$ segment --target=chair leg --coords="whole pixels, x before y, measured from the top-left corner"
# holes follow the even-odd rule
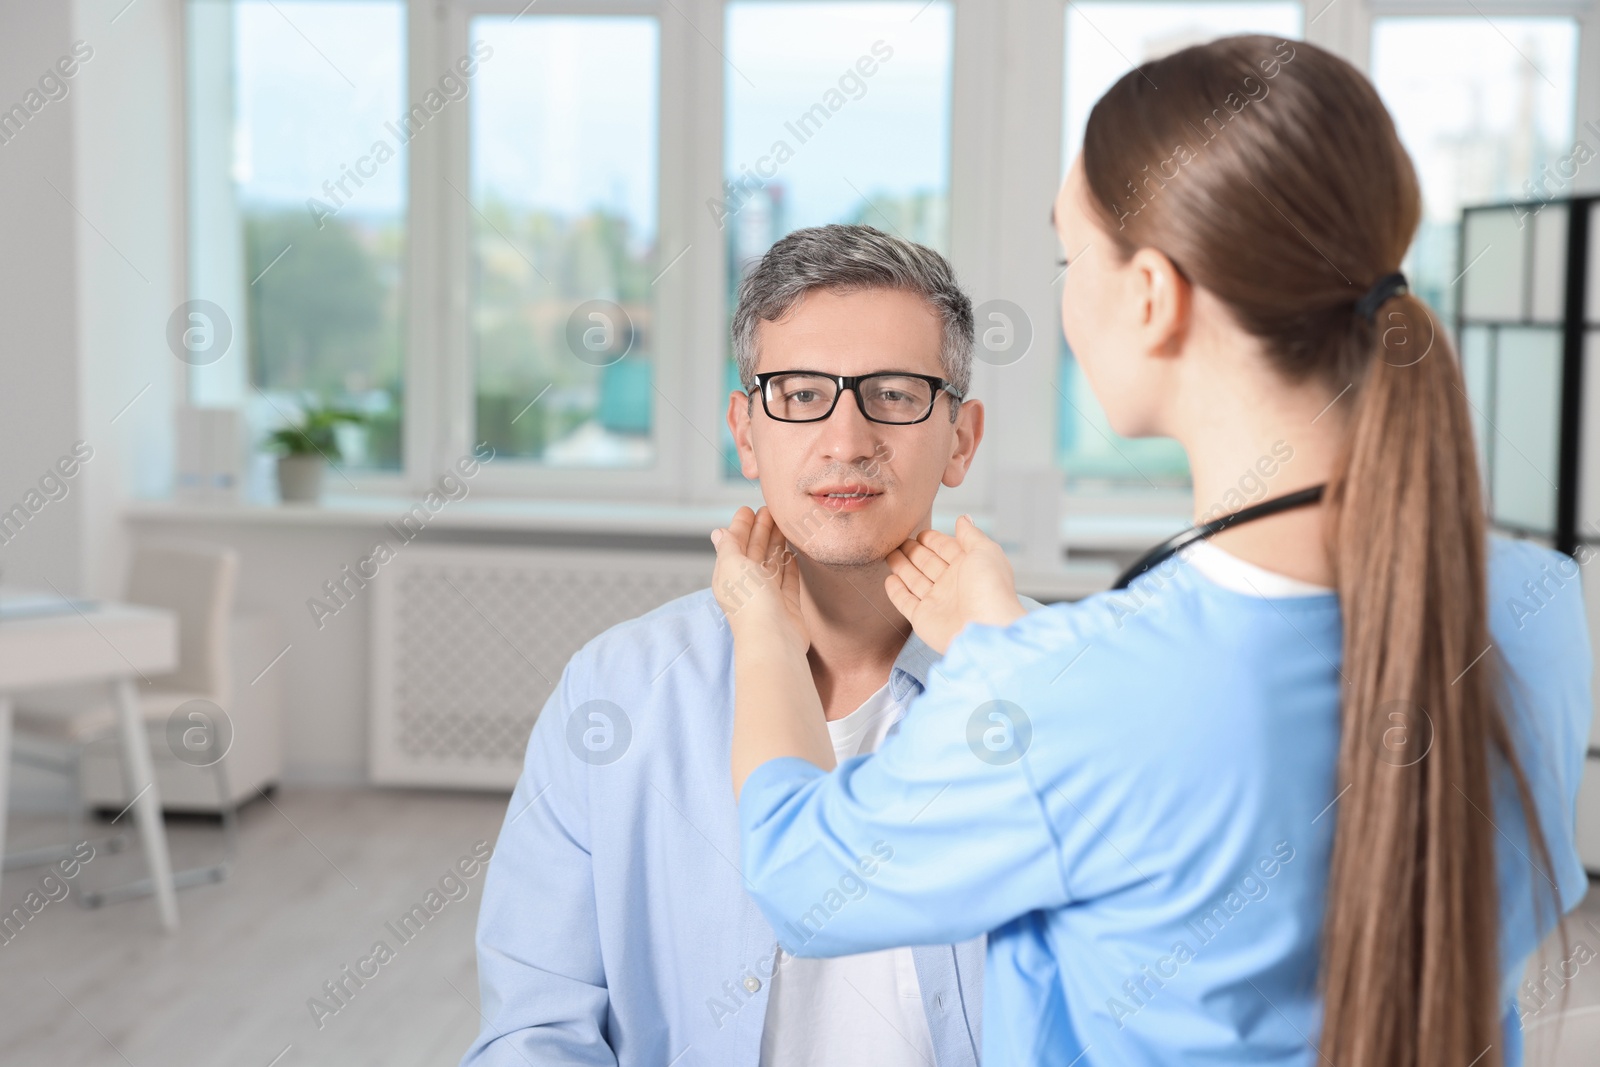
[[[237,856],[239,838],[237,808],[231,798],[225,758],[212,765],[213,777],[217,787],[224,840],[224,857],[219,863],[182,869],[173,872],[173,884],[176,889],[221,882],[227,877]],[[151,878],[143,878],[101,890],[90,890],[79,896],[81,906],[92,908],[149,895],[155,891]]]
[[[0,871],[26,868],[50,863],[76,855],[77,844],[88,841],[82,834],[84,824],[81,797],[81,772],[83,749],[72,745],[67,756],[61,760],[49,759],[25,753],[14,753],[14,761],[62,775],[67,781],[70,799],[67,813],[68,835],[65,843],[7,852],[0,862]],[[93,843],[112,853],[120,852],[126,844],[126,835],[121,831]]]

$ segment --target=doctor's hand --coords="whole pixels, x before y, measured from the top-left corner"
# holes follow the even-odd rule
[[[885,581],[885,588],[894,606],[909,620],[918,636],[942,656],[955,636],[970,622],[1003,627],[1028,612],[1017,597],[1012,567],[999,545],[981,532],[969,516],[963,515],[957,519],[955,538],[930,528],[905,542],[886,557],[892,573]]]
[[[736,654],[757,648],[804,657],[811,643],[800,605],[800,580],[797,560],[783,533],[778,530],[769,509],[763,506],[758,513],[741,506],[727,528],[711,531],[717,554],[712,584],[715,597],[725,613],[735,639]]]

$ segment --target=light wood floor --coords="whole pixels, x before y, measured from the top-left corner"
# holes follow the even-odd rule
[[[74,881],[70,897],[46,907],[0,950],[0,1063],[8,1067],[196,1067],[215,1064],[230,1067],[454,1067],[480,1025],[472,938],[483,876],[472,879],[468,897],[450,904],[403,946],[385,926],[423,898],[448,868],[480,839],[493,843],[506,809],[504,796],[407,791],[299,789],[254,802],[243,812],[241,856],[227,882],[180,891],[180,933],[164,936],[149,899],[89,910],[77,906],[80,891],[143,874],[131,826],[129,851],[114,855],[102,849]],[[1528,1031],[1529,1067],[1595,1067],[1600,1047],[1600,889],[1569,919],[1569,940],[1595,953],[1570,982],[1564,1015],[1554,1005],[1533,1018]],[[306,1003],[382,939],[397,951],[320,1029]],[[204,863],[221,844],[215,825],[168,820],[176,865]],[[64,823],[35,815],[13,814],[10,848],[48,842],[65,835]],[[7,872],[0,894],[6,909],[21,901],[46,868]],[[108,832],[103,823],[92,825],[91,841]]]
[[[479,840],[494,843],[506,806],[505,796],[376,790],[288,790],[247,805],[241,816],[241,855],[228,881],[179,891],[180,931],[166,937],[148,898],[90,910],[77,905],[82,885],[100,886],[143,874],[135,832],[123,854],[99,853],[79,874],[71,897],[45,907],[10,943],[0,944],[0,1063],[8,1067],[184,1067],[215,1064],[231,1067],[415,1067],[456,1064],[479,1028],[473,936],[483,878],[480,871],[464,900],[449,903],[405,945],[384,927],[423,899],[444,873]],[[321,986],[368,954],[381,937],[396,953],[320,1030],[306,1001],[325,996]],[[205,863],[221,843],[216,825],[168,819],[175,866]],[[64,822],[17,814],[12,821],[12,848],[66,836]],[[0,895],[9,911],[48,868],[7,871]]]

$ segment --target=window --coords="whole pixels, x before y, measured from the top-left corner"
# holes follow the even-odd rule
[[[337,427],[341,463],[327,483],[333,494],[414,492],[479,441],[496,448],[497,461],[477,486],[485,496],[622,499],[688,504],[750,499],[722,415],[738,380],[727,332],[739,281],[777,239],[801,226],[860,221],[949,253],[957,233],[963,283],[976,295],[1003,291],[1020,255],[1045,258],[1041,244],[994,242],[982,223],[994,206],[1037,196],[1040,171],[1029,152],[988,159],[999,116],[1007,137],[1032,137],[1065,172],[1097,97],[1130,67],[1192,43],[1242,31],[1315,40],[1368,64],[1419,170],[1426,216],[1404,269],[1453,328],[1458,289],[1490,292],[1515,271],[1497,259],[1509,224],[1534,256],[1560,218],[1554,206],[1526,228],[1485,217],[1482,244],[1457,251],[1462,209],[1495,202],[1556,199],[1573,191],[1573,145],[1590,113],[1577,98],[1580,29],[1592,20],[1567,0],[1541,0],[1516,17],[1477,14],[1468,0],[1333,5],[1316,0],[1062,0],[995,22],[982,4],[942,0],[724,0],[700,7],[666,0],[431,0],[184,0],[188,301],[166,325],[187,367],[190,404],[238,409],[257,457],[248,496],[271,499],[272,471],[262,448],[270,432],[318,404],[360,412],[360,421]],[[1052,359],[1021,364],[1007,384],[1044,407],[993,435],[960,492],[962,505],[982,510],[1041,447],[1052,449],[1074,508],[1114,517],[1177,510],[1190,485],[1186,457],[1174,441],[1115,436],[1052,319]],[[1549,407],[1547,382],[1519,379],[1499,357],[1549,364],[1538,338],[1546,267],[1533,266],[1533,316],[1475,310],[1467,325],[1504,330],[1465,339],[1477,404],[1503,435],[1537,424]],[[1061,97],[1027,92],[1061,61]],[[1505,498],[1524,524],[1545,503]],[[1517,453],[1508,445],[1492,458],[1509,480]]]
[[[1237,33],[1266,33],[1288,38],[1300,38],[1302,9],[1297,0],[1223,3],[1122,0],[1069,4],[1066,18],[1063,175],[1080,150],[1089,112],[1102,94],[1131,67],[1201,42]],[[1180,445],[1168,439],[1129,440],[1114,433],[1063,337],[1060,342],[1058,390],[1061,394],[1058,459],[1070,488],[1179,488],[1188,486],[1188,462]]]
[[[898,0],[894,2],[736,0],[726,6],[726,107],[723,191],[716,208],[727,246],[726,303],[730,322],[739,280],[782,235],[799,228],[834,223],[863,223],[948,253],[951,65],[953,13],[949,0]],[[740,477],[731,434],[723,427],[725,475]],[[741,388],[730,348],[725,381],[728,391]]]
[[[566,467],[648,467],[656,460],[652,432],[655,321],[654,282],[662,267],[657,254],[657,156],[658,26],[654,17],[516,16],[474,17],[469,35],[482,60],[470,103],[470,346],[474,366],[476,434],[502,455]]]
[[[192,404],[242,407],[252,443],[310,406],[333,406],[360,412],[364,422],[339,427],[340,467],[398,470],[402,462],[407,181],[407,147],[393,125],[402,122],[406,63],[405,5],[399,1],[191,0],[186,12],[190,162],[189,301],[182,310]]]
[[[1560,165],[1573,146],[1578,34],[1574,20],[1566,18],[1489,18],[1475,17],[1380,18],[1374,21],[1370,74],[1391,112],[1416,167],[1423,194],[1424,217],[1405,267],[1414,289],[1452,326],[1457,303],[1454,282],[1466,270],[1498,269],[1488,263],[1459,263],[1457,249],[1462,207],[1514,199],[1547,200],[1571,193],[1571,181],[1562,179]]]

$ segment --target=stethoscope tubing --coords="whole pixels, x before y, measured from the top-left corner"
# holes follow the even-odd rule
[[[1203,524],[1193,526],[1154,546],[1125,570],[1111,587],[1113,591],[1125,589],[1136,579],[1196,542],[1207,539],[1233,526],[1317,503],[1322,499],[1327,484],[1321,484],[1279,496]]]

